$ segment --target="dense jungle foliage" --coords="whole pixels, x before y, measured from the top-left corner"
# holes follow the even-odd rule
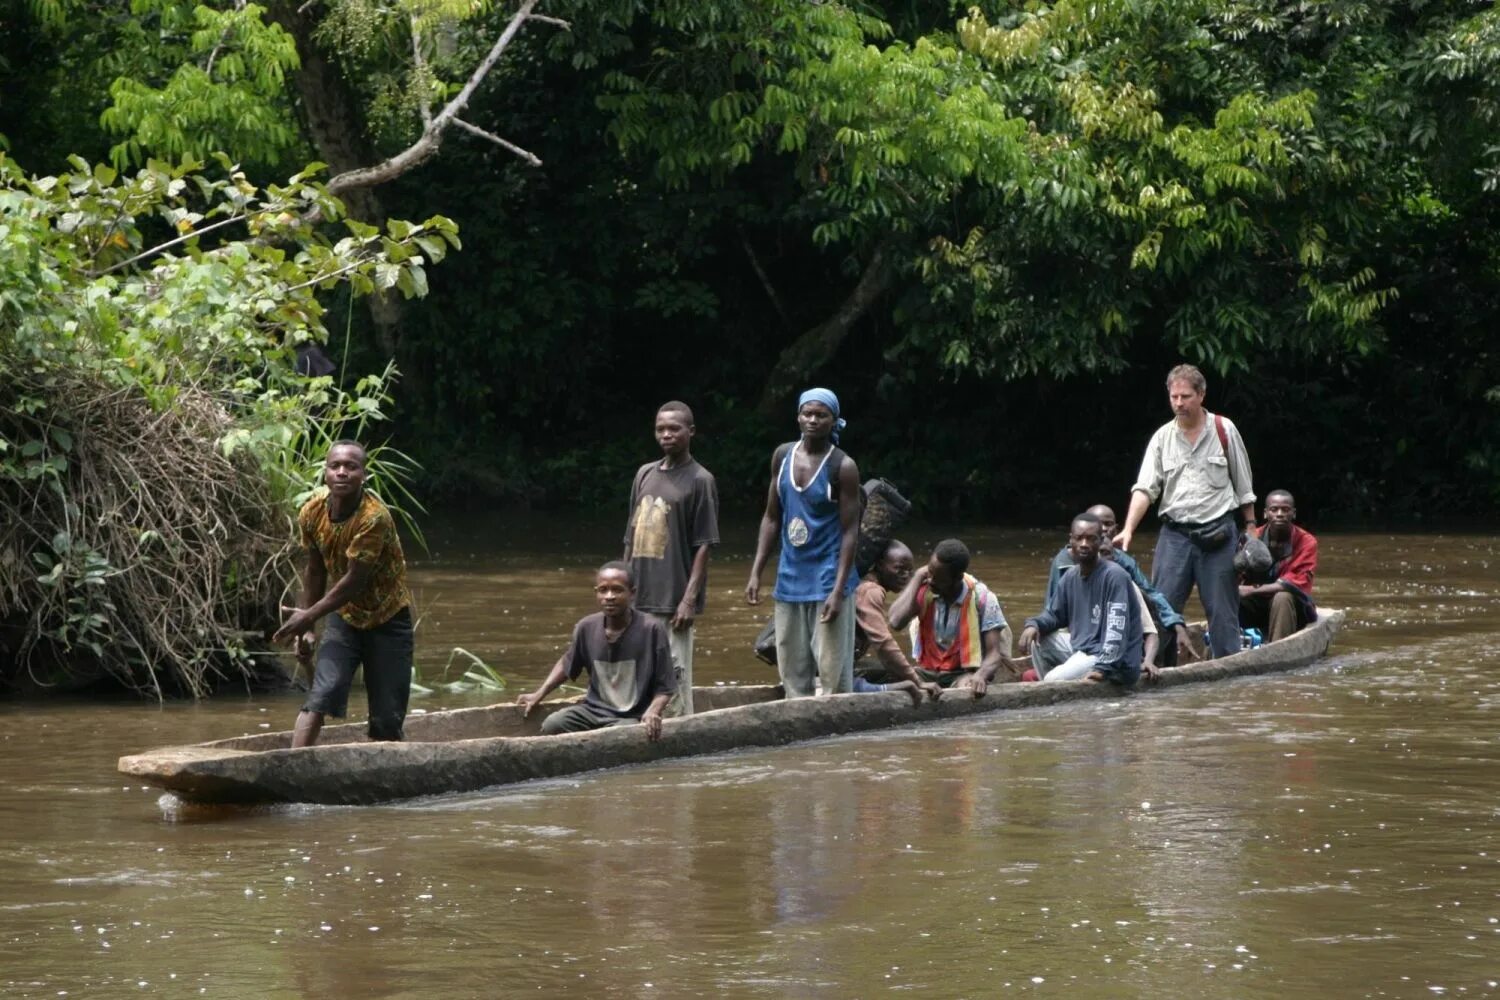
[[[1307,520],[1491,513],[1500,499],[1500,360],[1494,350],[1500,275],[1500,18],[1492,4],[1462,0],[1141,0],[844,3],[803,0],[268,0],[133,0],[128,8],[82,0],[13,0],[0,20],[0,117],[11,196],[97,161],[131,179],[143,168],[221,153],[239,170],[202,174],[267,190],[315,163],[350,215],[400,243],[411,235],[387,219],[451,217],[465,248],[396,293],[407,250],[357,286],[317,287],[317,320],[292,339],[325,340],[346,388],[394,362],[402,374],[388,433],[425,468],[415,487],[428,502],[621,505],[628,470],[654,451],[648,428],[656,404],[682,397],[698,411],[698,454],[718,475],[726,505],[757,504],[771,446],[792,436],[795,391],[812,383],[835,388],[851,424],[844,442],[866,473],[890,477],[931,517],[979,516],[1049,523],[1085,502],[1124,501],[1146,435],[1168,416],[1161,377],[1181,359],[1210,372],[1209,407],[1235,417],[1248,441],[1259,487],[1291,487]],[[59,325],[92,301],[81,291],[0,307],[0,336],[12,338],[43,309]],[[22,392],[7,387],[6,470],[30,442],[59,445],[16,412]],[[331,245],[349,230],[306,208],[295,211],[297,239]],[[189,339],[144,330],[128,354],[176,359]],[[203,238],[205,252],[268,245],[243,229]],[[291,353],[259,364],[288,376]]]

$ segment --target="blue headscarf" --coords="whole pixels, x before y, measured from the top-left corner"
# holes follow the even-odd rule
[[[839,443],[840,433],[847,425],[847,421],[840,418],[840,405],[837,397],[831,390],[824,388],[814,388],[804,391],[799,398],[796,410],[799,414],[803,406],[810,402],[820,403],[829,409],[835,418],[834,430],[831,434],[831,439],[834,444]]]

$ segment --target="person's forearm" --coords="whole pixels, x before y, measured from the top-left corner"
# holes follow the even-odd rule
[[[1159,647],[1159,639],[1157,634],[1153,633],[1148,633],[1145,637],[1143,659],[1143,663],[1148,664],[1155,664]]]
[[[889,638],[876,649],[876,658],[885,667],[887,671],[895,676],[914,681],[920,680],[913,665],[902,652],[894,639]]]
[[[566,656],[559,658],[535,692],[536,700],[540,701],[565,681],[567,675],[566,666]]]
[[[653,714],[659,716],[661,715],[672,696],[670,692],[659,692],[653,699],[643,714]]]
[[[1000,646],[1001,629],[992,629],[981,633],[982,653],[982,662],[977,672],[980,678],[987,683],[992,680],[999,668],[1002,661],[1002,652]]]
[[[1149,495],[1141,491],[1137,490],[1132,492],[1130,504],[1127,512],[1124,529],[1128,533],[1132,535],[1141,522],[1151,502]]]
[[[1261,585],[1254,587],[1251,591],[1250,596],[1257,596],[1272,597],[1286,589],[1279,580],[1268,584]]]
[[[684,593],[684,599],[695,604],[702,595],[705,584],[707,567],[711,552],[711,546],[705,544],[698,547],[694,555],[687,584]]]
[[[324,596],[327,584],[327,571],[319,559],[317,565],[308,567],[304,573],[297,607],[308,608]]]
[[[778,524],[770,515],[769,510],[762,518],[758,533],[756,550],[750,572],[752,577],[758,579],[762,574],[772,546],[775,540],[778,529]]]
[[[1248,527],[1256,526],[1255,507],[1254,501],[1241,505],[1240,512],[1243,523]]]
[[[351,563],[350,568],[338,582],[305,610],[312,618],[317,619],[342,606],[359,595],[368,585],[369,571],[361,569],[358,563]]]
[[[842,538],[833,590],[834,594],[843,594],[853,568],[854,559],[857,547],[858,533],[856,522],[854,531],[844,531]]]
[[[925,569],[915,574],[892,603],[889,613],[890,624],[893,629],[904,629],[916,616],[916,593],[926,581]]]
[[[1039,614],[1025,621],[1022,627],[1031,627],[1036,630],[1038,638],[1044,638],[1054,632],[1060,627],[1062,619],[1053,606],[1049,606]]]

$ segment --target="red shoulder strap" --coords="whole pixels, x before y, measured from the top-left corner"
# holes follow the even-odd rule
[[[1224,428],[1222,417],[1218,414],[1214,414],[1214,421],[1217,434],[1225,458],[1228,459],[1228,447],[1227,434]]]

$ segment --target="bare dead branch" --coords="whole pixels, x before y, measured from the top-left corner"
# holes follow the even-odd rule
[[[231,30],[226,28],[212,50],[206,63],[205,74],[211,78],[216,59],[231,37]],[[244,10],[246,0],[236,0],[236,10]]]
[[[456,126],[475,135],[486,139],[502,147],[534,167],[539,167],[543,165],[543,161],[533,153],[462,119],[454,118],[451,122]]]
[[[410,26],[414,65],[418,87],[418,108],[424,126],[430,127],[432,123],[432,116],[426,90],[427,78],[425,59],[422,50],[422,38],[417,16],[413,13],[410,17]]]
[[[565,30],[571,30],[571,23],[563,19],[541,14],[530,14],[527,19],[554,25]]]
[[[437,153],[447,130],[461,113],[526,21],[530,19],[539,0],[522,0],[521,4],[459,92],[425,127],[421,136],[405,149],[378,164],[346,171],[332,178],[327,185],[328,192],[337,195],[352,188],[367,187],[387,182],[410,171]]]
[[[775,287],[742,227],[737,227],[742,247],[752,268],[783,324],[790,326],[791,322],[789,315]]]

